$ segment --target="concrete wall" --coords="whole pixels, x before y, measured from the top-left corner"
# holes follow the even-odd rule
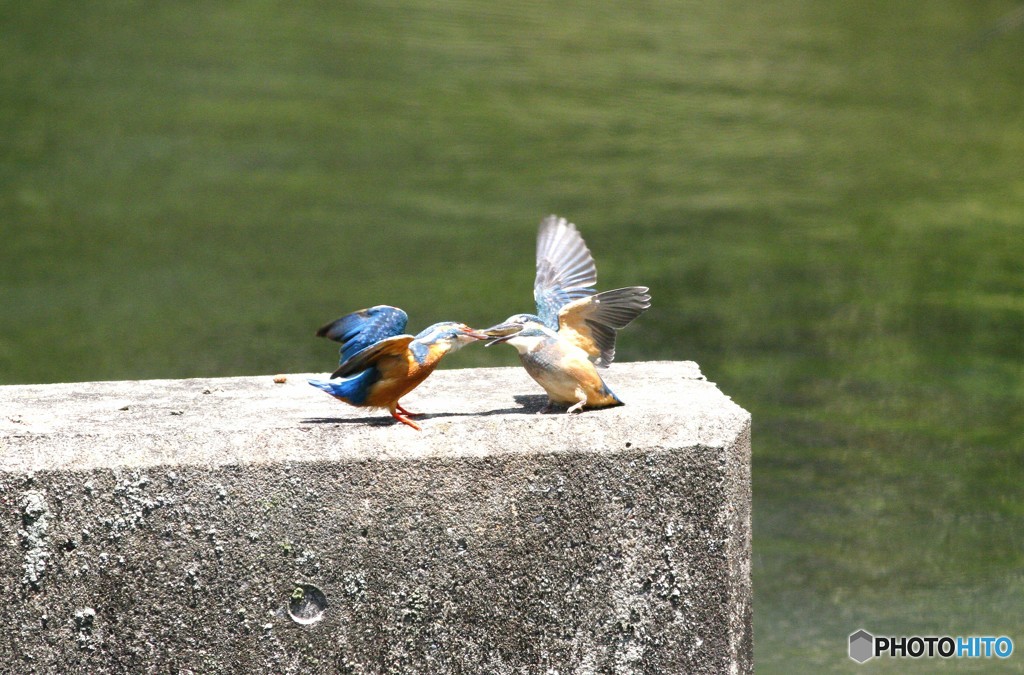
[[[402,403],[423,416],[419,433],[382,414],[341,405],[293,374],[281,385],[266,377],[0,386],[0,672],[682,673],[752,671],[750,559],[750,416],[703,378],[693,362],[615,363],[606,378],[627,406],[577,415],[534,414],[545,401],[536,385],[518,368],[439,371]]]

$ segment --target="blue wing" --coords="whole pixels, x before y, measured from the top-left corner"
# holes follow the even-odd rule
[[[391,337],[375,343],[344,360],[331,376],[332,379],[340,377],[348,377],[365,370],[370,369],[385,356],[401,356],[409,347],[414,338],[410,335],[404,334]]]
[[[341,343],[339,363],[343,363],[359,352],[381,341],[404,333],[408,318],[407,314],[401,309],[385,305],[379,305],[348,314],[320,328],[315,335]]]
[[[538,234],[534,295],[538,314],[545,325],[554,330],[558,330],[558,313],[560,308],[570,302],[594,294],[597,276],[595,263],[582,237],[574,225],[563,218],[552,215],[542,220]]]

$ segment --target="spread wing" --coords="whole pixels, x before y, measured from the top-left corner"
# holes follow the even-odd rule
[[[563,306],[558,314],[559,335],[580,347],[600,366],[607,366],[614,360],[616,330],[623,328],[649,307],[651,298],[647,287],[636,286],[607,291],[581,298]]]
[[[405,354],[410,342],[415,338],[411,335],[405,334],[386,338],[364,349],[342,362],[338,369],[331,375],[331,379],[349,376],[365,370],[374,365],[381,359],[387,356],[400,356]]]
[[[574,225],[563,218],[551,215],[541,222],[538,234],[534,295],[538,314],[544,323],[554,330],[558,328],[558,315],[560,308],[573,301],[594,294],[597,274],[595,263],[582,237]]]
[[[344,363],[358,353],[382,340],[402,334],[405,330],[408,319],[407,314],[401,309],[385,305],[379,305],[348,314],[320,328],[315,335],[341,343],[339,363]]]

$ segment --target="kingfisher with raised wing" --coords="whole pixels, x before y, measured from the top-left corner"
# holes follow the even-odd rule
[[[592,256],[576,226],[565,219],[551,214],[541,222],[538,235],[534,292],[537,314],[516,314],[496,326],[480,331],[492,339],[486,346],[505,342],[515,348],[525,369],[548,394],[548,404],[541,412],[546,412],[557,406],[567,406],[570,414],[586,408],[605,408],[624,404],[601,379],[597,367],[607,367],[614,360],[616,331],[626,326],[650,306],[649,287],[635,286],[596,293],[596,267]]]
[[[435,323],[415,336],[404,333],[408,319],[406,312],[393,306],[379,305],[346,315],[320,328],[315,335],[341,343],[340,364],[327,381],[310,379],[309,383],[344,402],[357,407],[386,408],[397,421],[419,430],[420,426],[408,417],[413,415],[399,404],[400,399],[414,389],[432,373],[443,357],[474,341],[488,339],[486,335],[458,322]]]

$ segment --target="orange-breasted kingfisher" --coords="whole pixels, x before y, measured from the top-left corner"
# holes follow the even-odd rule
[[[525,369],[548,394],[548,404],[541,412],[546,412],[556,406],[567,406],[569,414],[585,408],[604,408],[623,404],[602,379],[596,368],[608,366],[614,360],[616,331],[626,326],[650,306],[649,289],[640,285],[596,293],[596,267],[592,256],[575,225],[552,214],[541,222],[538,235],[534,292],[537,314],[516,314],[504,322],[481,331],[492,339],[487,346],[506,342],[515,348]]]
[[[408,319],[406,312],[396,307],[380,305],[348,314],[320,328],[315,334],[341,343],[340,364],[328,381],[309,380],[310,384],[344,402],[357,407],[386,408],[395,419],[420,431],[420,426],[407,417],[414,415],[402,407],[399,401],[428,377],[443,357],[467,344],[489,337],[458,322],[445,322],[433,324],[415,336],[404,333]]]

